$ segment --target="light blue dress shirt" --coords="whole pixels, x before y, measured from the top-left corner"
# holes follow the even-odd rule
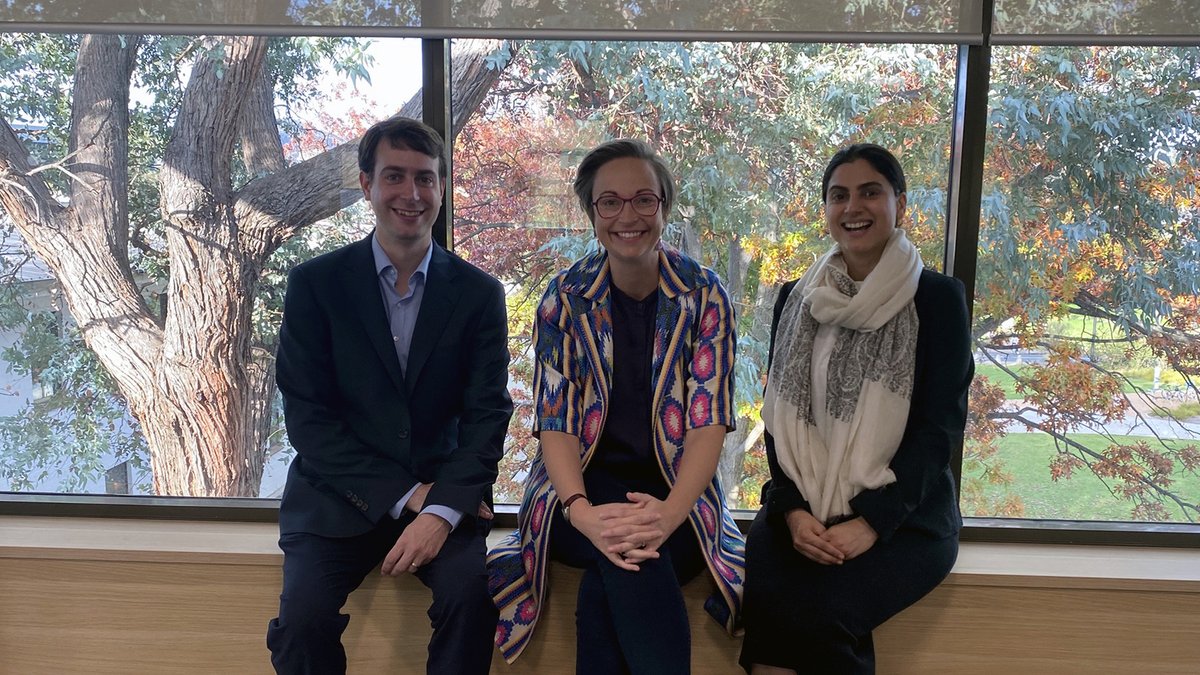
[[[419,264],[408,280],[406,292],[403,296],[396,291],[397,271],[378,241],[377,235],[373,235],[371,243],[381,294],[397,356],[403,373],[407,373],[407,363],[414,330],[423,297],[428,268],[432,253],[432,242]],[[420,512],[440,516],[455,528],[463,516],[461,512],[442,505],[427,505]],[[420,485],[416,485],[409,491],[390,509],[389,514],[397,519],[403,514],[404,506]]]

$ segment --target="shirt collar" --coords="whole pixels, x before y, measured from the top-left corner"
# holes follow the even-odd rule
[[[681,294],[713,283],[708,272],[695,261],[660,241],[658,246],[659,258],[659,290],[668,298],[673,298]],[[602,297],[608,289],[610,272],[607,253],[601,246],[596,251],[575,262],[564,274],[560,287],[566,292],[584,297],[592,301]]]
[[[373,233],[371,239],[371,243],[374,261],[377,275],[383,275],[392,269],[391,276],[396,274],[394,266],[380,244],[377,237],[377,233]],[[421,261],[412,275],[416,277],[419,273],[421,279],[426,279],[428,268],[432,255],[432,251],[433,245],[431,241]]]

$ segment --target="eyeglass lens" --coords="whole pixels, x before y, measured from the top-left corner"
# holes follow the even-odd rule
[[[657,213],[661,199],[656,195],[643,194],[627,199],[611,196],[601,198],[594,203],[599,215],[603,217],[614,217],[620,212],[626,202],[630,203],[635,212],[644,216],[651,216]]]

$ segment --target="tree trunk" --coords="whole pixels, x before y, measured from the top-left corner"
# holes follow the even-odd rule
[[[719,462],[717,474],[729,497],[733,498],[739,495],[744,469],[744,458],[746,453],[757,441],[761,436],[761,421],[746,416],[737,420],[737,429],[726,437],[724,448]],[[750,256],[744,249],[738,236],[734,235],[729,240],[727,255],[727,268],[724,280],[732,303],[736,307],[744,307],[746,270],[750,262]],[[750,306],[757,308],[762,299],[764,288],[761,284],[756,288],[755,304]],[[753,329],[759,326],[758,316],[754,316],[749,324]],[[744,352],[739,355],[739,360],[744,360],[747,356]]]
[[[87,35],[81,41],[73,95],[71,157],[64,167],[74,175],[69,205],[63,208],[27,161],[25,151],[7,123],[0,119],[0,203],[15,221],[23,237],[53,271],[87,343],[116,382],[144,432],[150,450],[155,492],[166,495],[256,496],[261,480],[274,386],[273,353],[251,345],[251,314],[264,261],[278,246],[305,227],[359,199],[355,141],[284,169],[267,81],[263,74],[266,37],[213,38],[211,55],[197,58],[159,173],[170,263],[166,317],[161,322],[151,313],[134,284],[128,260],[128,91],[139,39]],[[477,109],[501,71],[485,68],[483,50],[464,50],[454,58],[455,133]],[[253,180],[238,191],[230,184],[232,157],[238,146]]]

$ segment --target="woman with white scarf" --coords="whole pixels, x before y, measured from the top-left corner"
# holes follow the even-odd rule
[[[897,225],[906,207],[906,183],[901,165],[886,148],[859,143],[840,150],[832,157],[821,180],[826,226],[836,244],[799,279],[782,286],[772,322],[771,362],[762,412],[771,479],[763,488],[762,507],[748,534],[744,605],[745,639],[740,664],[753,675],[781,673],[874,673],[873,629],[932,590],[947,576],[956,558],[961,521],[949,460],[962,446],[968,388],[973,374],[964,286],[957,280],[924,268],[916,248]]]

